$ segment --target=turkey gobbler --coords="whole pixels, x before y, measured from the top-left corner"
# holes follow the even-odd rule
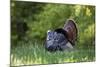
[[[61,51],[67,49],[73,49],[74,45],[75,47],[75,43],[77,36],[77,28],[75,23],[76,22],[72,20],[68,20],[64,25],[64,27],[63,28],[59,28],[52,31],[50,30],[47,31],[47,35],[46,42],[45,46],[46,50],[51,51],[55,51],[60,50]]]

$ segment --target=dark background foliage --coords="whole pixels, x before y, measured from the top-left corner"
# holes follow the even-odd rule
[[[52,4],[48,3],[26,2],[12,1],[11,4],[11,41],[13,46],[17,43],[15,42],[24,41],[31,41],[44,42],[46,37],[46,34],[47,30],[51,29],[52,30],[59,28],[62,28],[64,25],[67,19],[71,19],[70,18],[75,20],[78,28],[78,32],[77,43],[78,46],[76,47],[90,47],[94,45],[95,41],[95,6],[83,5],[76,5],[66,4],[68,5],[64,4],[54,4],[56,3]],[[20,26],[16,24],[19,23],[26,23],[26,24],[28,28],[28,29],[24,31],[24,30],[26,27],[19,28],[21,29],[19,30],[20,29],[16,29]],[[22,33],[19,34],[17,30],[18,30]],[[19,36],[23,39],[18,38]]]

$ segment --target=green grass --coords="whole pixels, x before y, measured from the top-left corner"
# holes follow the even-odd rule
[[[11,66],[25,65],[29,65],[44,64],[52,64],[61,63],[65,63],[80,62],[86,62],[95,61],[95,50],[93,49],[79,49],[67,50],[63,51],[49,52],[45,50],[43,46],[40,46],[40,44],[25,43],[23,44],[25,45],[21,45],[24,43],[21,43],[19,45],[14,48],[14,46],[11,50]]]

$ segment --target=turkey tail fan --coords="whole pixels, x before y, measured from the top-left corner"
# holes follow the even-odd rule
[[[72,43],[73,47],[75,45],[76,37],[77,39],[77,34],[78,32],[77,27],[74,20],[70,19],[68,20],[67,21],[64,26],[63,28],[66,32],[69,42]]]

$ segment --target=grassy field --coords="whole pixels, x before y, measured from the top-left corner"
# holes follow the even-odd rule
[[[14,47],[16,48],[12,47],[11,52],[11,66],[26,65],[30,65],[45,64],[51,64],[62,63],[66,63],[81,62],[86,62],[95,61],[95,52],[94,48],[88,49],[80,49],[76,48],[72,50],[59,51],[53,52],[49,52],[44,49],[44,46],[41,46],[37,44],[38,43],[33,44],[30,42],[26,43],[20,43],[18,46]],[[23,44],[25,45],[22,45]]]

